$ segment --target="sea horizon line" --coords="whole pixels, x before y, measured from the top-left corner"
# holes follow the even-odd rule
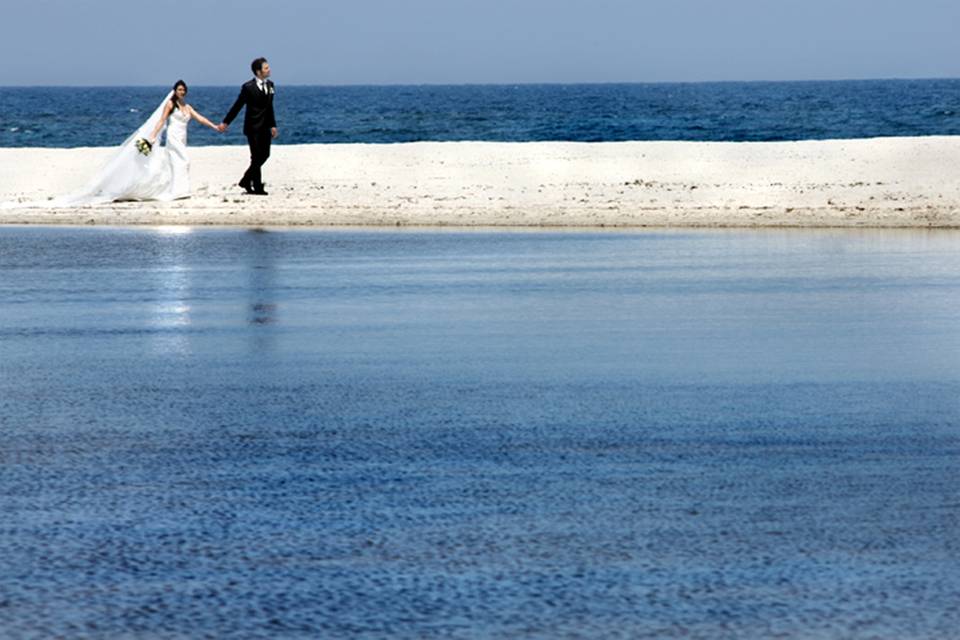
[[[361,88],[450,87],[486,87],[587,86],[706,85],[734,84],[738,85],[761,84],[816,84],[849,83],[950,81],[960,81],[960,77],[948,77],[888,77],[833,79],[764,79],[742,80],[733,79],[719,80],[634,81],[590,81],[556,82],[551,81],[535,82],[474,82],[454,83],[438,82],[404,83],[282,83],[286,87]],[[167,87],[169,83],[149,83],[143,84],[20,84],[0,85],[0,90],[9,89],[90,89],[113,88],[148,88]],[[220,88],[231,88],[249,79],[245,76],[235,82],[219,84],[193,83],[195,87]]]

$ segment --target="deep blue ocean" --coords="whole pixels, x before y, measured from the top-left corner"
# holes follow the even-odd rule
[[[276,107],[283,143],[381,143],[468,140],[501,141],[613,141],[638,140],[759,141],[960,134],[960,79],[850,81],[539,85],[375,86],[285,86],[279,79]],[[0,88],[0,147],[56,147],[109,146],[121,142],[159,103],[168,87],[56,87],[12,88]],[[192,86],[188,101],[202,113],[217,123],[230,107],[239,87]],[[224,137],[198,125],[191,127],[191,145],[246,144],[238,121]]]

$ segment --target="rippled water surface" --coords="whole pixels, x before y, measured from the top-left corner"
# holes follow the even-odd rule
[[[539,233],[5,228],[0,236],[0,637],[744,637],[943,638],[960,627],[960,235],[954,232],[762,231],[602,233]]]

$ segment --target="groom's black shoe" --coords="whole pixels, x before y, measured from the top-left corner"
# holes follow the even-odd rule
[[[256,185],[248,193],[255,195],[269,195],[264,189],[265,183],[264,184]]]
[[[249,194],[255,193],[251,183],[243,180],[242,179],[237,185],[241,187]]]

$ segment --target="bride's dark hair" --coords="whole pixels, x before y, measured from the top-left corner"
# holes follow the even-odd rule
[[[188,88],[185,82],[181,79],[176,82],[173,87],[173,95],[171,96],[171,100],[174,111],[180,107],[178,105],[176,91],[179,86],[183,86],[186,94],[188,92]]]

